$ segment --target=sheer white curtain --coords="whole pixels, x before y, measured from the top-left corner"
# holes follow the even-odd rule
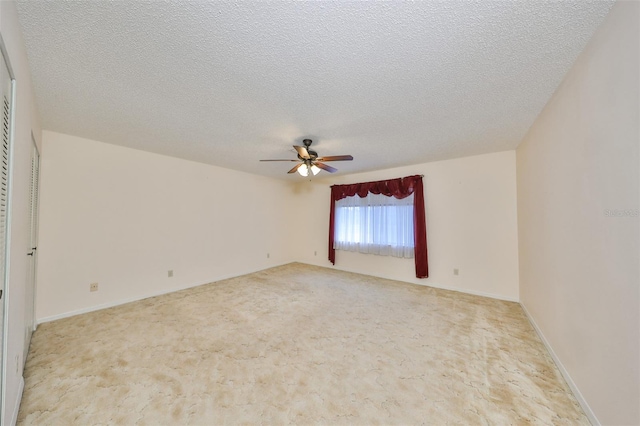
[[[401,199],[368,193],[367,197],[362,198],[356,195],[336,201],[335,206],[335,229],[334,248],[336,249],[391,256],[409,258],[414,258],[413,203],[414,195]]]

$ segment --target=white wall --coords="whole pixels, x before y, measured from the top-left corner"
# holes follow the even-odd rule
[[[39,322],[209,282],[262,269],[292,261],[293,251],[288,243],[291,239],[291,186],[285,182],[57,133],[45,131],[43,135],[41,203],[37,305],[36,309]],[[98,292],[89,292],[89,285],[95,281],[99,284]],[[167,270],[175,271],[172,279],[167,276]]]
[[[336,268],[410,282],[518,301],[518,285],[515,171],[515,153],[511,151],[309,182],[289,183],[102,143],[45,130],[43,137],[41,201],[37,306],[36,311],[40,322],[254,271],[294,260],[328,266],[327,250],[330,184],[375,180],[418,174],[425,174],[425,202],[427,211],[430,279],[415,279],[413,260],[338,251]],[[99,282],[99,292],[88,292],[91,282]],[[167,278],[168,269],[174,270],[174,278]],[[453,268],[459,269],[460,275],[453,275]]]
[[[618,2],[538,118],[517,150],[520,272],[520,292],[522,301],[575,386],[599,421],[607,425],[640,424],[639,281],[639,220],[637,216],[607,217],[604,210],[637,210],[639,206],[639,93],[640,6],[639,2]]]
[[[496,153],[345,176],[332,179],[305,181],[297,184],[297,227],[308,230],[297,240],[298,260],[323,266],[332,266],[328,260],[329,185],[372,181],[420,174],[424,174],[425,201],[429,257],[429,279],[416,279],[413,259],[403,259],[337,250],[335,268],[350,271],[436,287],[456,290],[510,300],[518,300],[518,273],[515,151]],[[453,274],[453,268],[459,269],[459,276]]]
[[[13,167],[11,177],[11,216],[10,273],[5,302],[8,319],[8,332],[6,336],[7,349],[5,386],[5,409],[2,414],[3,424],[10,424],[17,412],[17,405],[20,401],[22,377],[22,365],[25,358],[24,350],[26,323],[25,319],[26,311],[26,291],[28,279],[28,266],[26,253],[30,251],[30,228],[29,217],[31,154],[32,143],[31,132],[40,144],[40,126],[32,89],[30,72],[14,2],[0,1],[0,33],[8,54],[8,59],[16,81],[15,121],[13,147]]]

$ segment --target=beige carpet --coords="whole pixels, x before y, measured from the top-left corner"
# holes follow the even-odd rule
[[[59,425],[128,424],[166,425],[261,424],[529,424],[589,424],[518,304],[299,264],[292,264],[84,315],[40,325],[34,336],[25,372],[25,389],[17,424]]]

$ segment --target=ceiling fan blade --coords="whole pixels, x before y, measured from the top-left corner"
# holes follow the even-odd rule
[[[339,171],[337,169],[325,164],[316,161],[313,164],[322,169],[330,173],[335,173],[333,172]]]
[[[303,163],[299,163],[286,173],[289,173],[287,174],[295,173],[298,169],[300,167],[305,164]]]
[[[294,147],[300,156],[301,157],[304,159],[310,159],[310,157],[306,148],[305,147],[297,146],[294,145],[293,147]]]
[[[262,162],[280,161],[287,161],[287,162],[291,161],[295,162],[300,160],[286,159],[268,159],[264,160],[258,160]]]
[[[350,155],[338,155],[336,156],[329,156],[318,158],[317,161],[352,161],[353,157]]]

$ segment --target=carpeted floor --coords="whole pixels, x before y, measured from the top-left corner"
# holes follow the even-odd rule
[[[518,304],[300,264],[291,264],[121,306],[40,325],[33,338],[25,373],[25,388],[17,424],[57,425],[130,424],[166,425],[261,424],[495,424],[589,424]]]

